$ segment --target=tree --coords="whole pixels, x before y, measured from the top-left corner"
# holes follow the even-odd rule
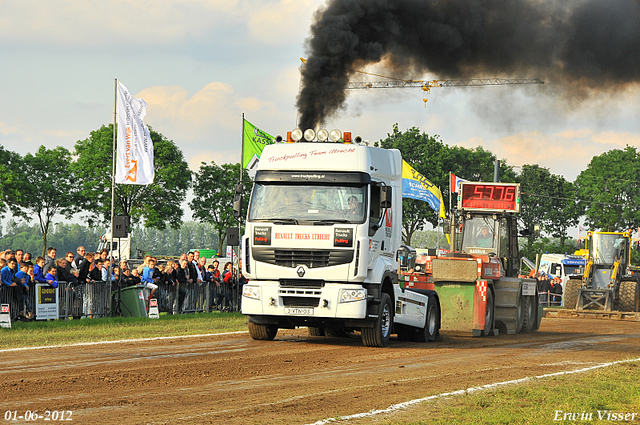
[[[149,127],[154,150],[155,181],[149,185],[131,185],[117,184],[115,190],[115,215],[129,216],[132,224],[144,220],[144,226],[163,230],[168,226],[176,229],[181,225],[183,212],[180,205],[186,198],[191,183],[192,175],[180,149],[173,142]],[[94,224],[96,220],[107,223],[111,220],[111,198],[113,135],[113,124],[91,132],[90,138],[76,142],[75,153],[78,157],[74,167],[80,185],[83,209],[90,214],[85,218],[89,224]]]
[[[399,131],[398,124],[394,124],[392,134],[388,134],[386,139],[379,141],[380,147],[387,149],[399,149],[405,161],[437,187],[442,188],[447,182],[448,172],[443,169],[448,148],[439,140],[439,136],[433,137],[421,132],[417,127],[413,127],[404,132]],[[403,212],[402,216],[403,230],[403,243],[410,246],[413,235],[417,231],[422,231],[427,222],[435,226],[438,220],[438,212],[432,210],[427,202],[411,199],[403,199]]]
[[[415,169],[441,190],[444,202],[448,203],[450,198],[449,187],[449,172],[469,181],[493,181],[494,164],[496,158],[494,154],[479,147],[472,149],[456,146],[450,147],[439,140],[438,135],[432,137],[420,132],[418,128],[414,127],[404,132],[400,132],[396,123],[393,128],[393,133],[379,143],[380,147],[389,149],[394,148],[400,150],[403,158]],[[427,221],[436,227],[439,214],[432,210],[428,204],[422,201],[410,199],[403,199],[403,243],[410,245],[414,233],[423,229]],[[512,168],[503,160],[500,165],[501,175],[501,181],[514,181],[515,175]],[[451,204],[454,209],[456,206],[453,197]]]
[[[4,147],[0,145],[0,218],[4,216],[5,207],[11,208],[15,203],[16,199],[19,194],[22,183],[18,178],[18,174],[22,166],[22,159],[19,154],[4,149]]]
[[[238,227],[238,222],[233,215],[233,204],[235,192],[235,187],[238,182],[240,170],[240,164],[224,164],[218,167],[213,160],[210,164],[202,163],[196,175],[193,188],[194,192],[194,199],[188,204],[193,212],[193,218],[203,222],[212,224],[218,235],[219,247],[221,253],[225,242],[227,227]],[[243,212],[246,212],[251,188],[246,182],[250,182],[247,172],[243,169]]]
[[[70,152],[65,147],[60,147],[50,150],[41,145],[35,156],[29,153],[23,158],[22,165],[18,175],[21,182],[20,191],[17,195],[15,204],[11,211],[16,215],[28,219],[37,217],[42,237],[44,255],[47,245],[47,239],[54,216],[62,214],[69,218],[77,211],[76,203],[78,190],[73,183],[75,179],[70,166],[72,160]]]
[[[640,202],[640,156],[635,147],[628,146],[623,150],[611,150],[593,158],[585,170],[578,175],[575,184],[577,197],[585,214],[585,222],[592,230],[617,231],[638,227],[640,223],[640,210],[638,206]]]

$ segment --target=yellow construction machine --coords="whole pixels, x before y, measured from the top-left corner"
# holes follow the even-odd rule
[[[630,247],[631,231],[619,232],[599,232],[589,231],[585,240],[586,264],[583,276],[573,276],[567,283],[565,287],[565,307],[580,310],[594,310],[636,312],[640,311],[640,297],[638,279],[638,275],[633,273],[630,263]]]

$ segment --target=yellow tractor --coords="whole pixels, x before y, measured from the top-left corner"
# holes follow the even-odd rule
[[[573,276],[567,283],[565,287],[565,307],[580,310],[594,310],[640,312],[640,297],[638,279],[638,275],[633,275],[630,263],[630,246],[631,232],[596,232],[588,231],[585,249],[587,253],[586,264],[583,276]]]

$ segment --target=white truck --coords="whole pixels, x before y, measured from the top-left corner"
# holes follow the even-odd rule
[[[112,258],[124,260],[129,260],[131,256],[131,236],[130,232],[126,238],[113,238],[113,247],[111,247],[111,233],[109,232],[103,235],[100,239],[98,246],[98,253],[103,249],[110,251],[110,255]]]
[[[369,146],[358,137],[351,144],[351,134],[332,130],[332,137],[322,130],[316,132],[295,130],[287,134],[287,142],[266,146],[260,159],[248,208],[242,246],[243,271],[249,282],[243,286],[242,313],[248,316],[248,326],[251,338],[261,340],[273,340],[279,328],[308,327],[311,335],[337,336],[352,331],[360,331],[365,346],[386,346],[393,332],[402,340],[434,341],[439,333],[440,323],[439,299],[436,291],[404,289],[398,278],[398,252],[402,252],[401,241],[402,219],[402,160],[399,150],[387,150]]]

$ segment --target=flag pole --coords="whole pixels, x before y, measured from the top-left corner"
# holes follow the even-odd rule
[[[113,246],[114,220],[115,187],[116,150],[117,114],[117,88],[118,81],[115,77],[114,104],[114,116],[113,135],[112,158],[112,179],[111,202],[111,231],[109,251],[109,255],[111,266],[113,266],[113,260],[112,256]]]
[[[244,143],[245,121],[245,115],[243,111],[242,116],[242,125],[241,144],[241,148],[240,171],[240,187],[242,187],[243,179],[244,157]],[[242,241],[242,230],[241,226],[242,214],[242,200],[240,206],[240,216],[238,220],[238,230],[239,240]],[[239,242],[238,249],[238,267],[239,265],[239,261],[241,257],[241,253],[240,249],[241,245]]]

